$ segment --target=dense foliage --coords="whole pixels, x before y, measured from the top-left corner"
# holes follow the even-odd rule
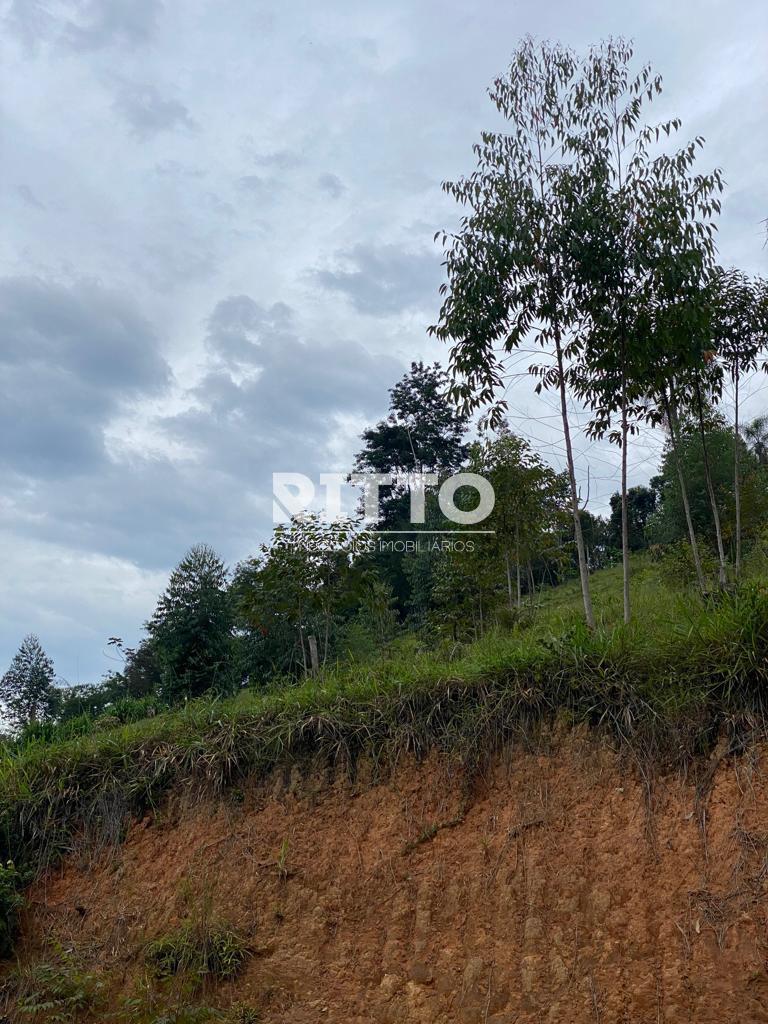
[[[442,436],[444,465],[424,495],[424,523],[410,523],[409,479],[395,459],[384,461],[382,445],[377,448],[380,467],[389,465],[395,483],[382,502],[379,521],[366,526],[357,518],[327,522],[310,512],[277,527],[271,541],[230,571],[208,546],[192,548],[174,571],[135,650],[112,637],[112,648],[125,664],[95,685],[53,686],[54,668],[35,638],[27,637],[3,680],[2,699],[18,745],[62,740],[137,721],[209,692],[227,697],[244,688],[276,688],[345,664],[366,665],[409,636],[419,643],[466,642],[535,614],[549,593],[579,572],[566,475],[554,470],[505,424],[472,442],[466,422],[442,418],[431,434],[434,453]],[[675,587],[684,589],[697,581],[683,499],[685,492],[709,593],[717,586],[717,540],[704,472],[705,453],[696,415],[680,419],[674,444],[669,431],[659,470],[650,485],[627,489],[628,545],[633,554],[650,548],[657,559],[677,561]],[[434,493],[444,474],[457,469],[482,474],[494,487],[497,502],[484,527],[493,533],[437,540],[429,531],[447,525]],[[768,465],[760,420],[739,435],[741,536],[746,557],[763,543],[768,506]],[[719,412],[709,405],[705,412],[706,455],[727,551],[735,557],[734,445],[731,429]],[[620,560],[622,540],[621,499],[615,494],[607,520],[581,510],[582,537],[591,574]],[[448,383],[438,369],[416,365],[393,392],[393,409],[398,396]],[[410,545],[378,544],[369,528],[388,530],[394,522]],[[358,468],[369,456],[372,431],[366,431]],[[473,503],[475,495],[458,490],[456,504]],[[420,443],[415,419],[409,445]]]
[[[45,653],[37,636],[30,634],[24,638],[8,669],[0,680],[0,697],[6,718],[11,726],[17,729],[50,718],[56,703],[56,692],[54,688],[54,669],[52,661]]]

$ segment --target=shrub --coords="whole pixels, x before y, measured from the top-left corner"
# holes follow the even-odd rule
[[[151,694],[141,697],[125,697],[115,701],[108,709],[109,714],[115,717],[122,724],[132,723],[148,717],[153,717],[163,705],[157,696]]]
[[[115,728],[122,724],[117,716],[108,713],[104,713],[94,720],[94,729],[101,731],[107,731]]]
[[[231,1007],[225,1018],[228,1024],[261,1024],[263,1018],[259,1011],[252,1007],[242,1003],[237,1003]]]
[[[18,1013],[35,1021],[39,1019],[64,1024],[78,1020],[81,1014],[95,1012],[102,1003],[104,983],[98,976],[82,969],[71,953],[61,951],[55,961],[39,963],[20,970],[16,980],[17,999],[16,1008]]]
[[[190,975],[202,981],[209,977],[220,979],[232,978],[240,970],[250,954],[248,944],[237,932],[223,924],[210,925],[204,922],[196,925],[187,922],[174,931],[152,942],[146,950],[146,959],[160,979],[180,974]]]
[[[17,739],[17,744],[21,747],[26,744],[39,743],[52,743],[86,735],[92,731],[94,719],[91,714],[86,712],[59,722],[50,721],[31,723],[22,730]]]
[[[225,1019],[217,1011],[204,1007],[185,1007],[174,1010],[170,1010],[152,1018],[151,1024],[208,1024],[208,1022],[220,1022]]]
[[[689,542],[682,540],[662,546],[656,546],[659,550],[654,550],[653,555],[657,563],[661,579],[670,590],[679,592],[696,585],[696,574],[692,551]],[[698,543],[700,559],[705,577],[714,582],[717,572],[717,562],[714,554],[706,542],[700,539]]]

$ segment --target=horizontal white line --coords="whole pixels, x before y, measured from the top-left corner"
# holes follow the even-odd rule
[[[364,533],[381,535],[396,534],[403,534],[410,535],[415,534],[419,535],[432,534],[450,534],[457,535],[476,534],[495,535],[496,530],[415,530],[386,531],[364,530]]]

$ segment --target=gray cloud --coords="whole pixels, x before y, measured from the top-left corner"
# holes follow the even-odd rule
[[[230,367],[246,364],[257,364],[265,343],[274,346],[295,343],[293,312],[285,303],[276,303],[266,309],[247,295],[237,295],[220,301],[207,321],[208,331],[206,341],[208,349]]]
[[[286,468],[286,461],[301,471],[335,468],[322,463],[328,459],[328,447],[336,428],[335,415],[374,417],[386,401],[386,390],[399,370],[399,364],[387,356],[372,356],[363,346],[351,341],[314,340],[310,343],[297,337],[294,313],[284,302],[265,307],[244,294],[219,301],[207,322],[206,346],[213,359],[211,368],[193,392],[194,405],[184,413],[165,419],[162,425],[175,440],[201,453],[205,464],[227,471],[247,488],[254,487],[262,494],[271,494],[271,473]]]
[[[169,371],[156,354],[157,339],[122,297],[87,284],[68,288],[36,281],[0,281],[0,379],[8,384],[0,392],[0,428],[6,504],[0,503],[0,529],[11,530],[26,544],[53,544],[79,554],[74,559],[114,557],[155,571],[177,560],[195,539],[210,541],[230,559],[254,550],[271,529],[272,472],[287,468],[312,473],[349,466],[359,430],[340,427],[337,415],[373,422],[386,406],[387,389],[400,372],[399,362],[387,356],[374,356],[356,342],[301,340],[294,312],[286,303],[261,304],[243,294],[218,301],[207,318],[204,340],[207,360],[200,378],[184,397],[185,411],[152,419],[149,425],[159,453],[137,452],[106,456],[104,428],[131,396],[164,393]],[[338,465],[337,435],[341,432],[349,452]],[[166,442],[183,446],[184,457],[160,451]],[[119,621],[109,629],[127,631]]]
[[[194,167],[186,166],[178,161],[170,159],[157,162],[154,167],[154,171],[159,177],[177,179],[201,179],[205,177],[205,172],[198,168]]]
[[[330,173],[324,173],[318,177],[317,181],[318,187],[332,198],[337,199],[341,197],[346,190],[346,186],[337,175]]]
[[[25,184],[21,184],[17,186],[17,192],[22,199],[28,206],[41,210],[46,210],[45,206],[37,197],[29,186]]]
[[[104,460],[96,464],[67,464],[57,476],[38,474],[31,483],[29,476],[11,473],[5,477],[7,492],[14,496],[11,508],[0,509],[0,524],[28,542],[54,543],[78,553],[119,558],[146,569],[165,568],[174,563],[196,539],[211,542],[228,557],[255,549],[268,528],[261,511],[256,515],[247,497],[244,477],[236,478],[211,463],[194,460],[181,460],[164,455],[137,454],[125,459]],[[155,429],[158,437],[162,434],[160,423]]]
[[[47,37],[56,22],[48,10],[48,5],[41,0],[11,0],[4,19],[4,24],[21,42],[27,51],[33,51],[42,38]]]
[[[213,213],[221,217],[229,219],[237,218],[237,210],[233,204],[222,199],[217,193],[211,192],[206,192],[202,198],[202,203]]]
[[[47,0],[11,0],[4,22],[29,50],[34,50],[40,42],[51,39],[74,51],[96,51],[115,44],[134,46],[146,43],[156,30],[163,7],[161,0],[62,0],[58,4]]]
[[[194,238],[188,240],[183,238],[177,240],[172,238],[144,244],[132,265],[135,270],[148,284],[151,289],[162,292],[170,292],[181,284],[204,280],[213,276],[216,268],[216,258],[207,246],[204,239]]]
[[[58,474],[103,462],[106,457],[103,432],[111,417],[126,403],[142,395],[156,393],[169,383],[170,370],[158,352],[157,339],[148,323],[123,296],[88,281],[68,287],[33,278],[7,278],[0,283],[0,462],[24,474]]]
[[[138,139],[145,140],[163,132],[178,130],[196,131],[198,127],[185,105],[178,100],[164,98],[155,86],[150,84],[124,84],[120,88],[113,107],[128,123],[132,132]]]
[[[133,46],[147,42],[154,32],[163,8],[162,0],[89,0],[78,5],[77,16],[69,20],[65,27],[65,40],[74,50],[93,50],[117,43],[123,43]]]
[[[263,141],[249,133],[241,140],[241,147],[246,158],[259,166],[276,171],[288,172],[301,166],[303,162],[302,157],[295,151],[288,149],[280,149],[267,152],[263,151]]]
[[[281,171],[287,171],[295,168],[301,165],[302,161],[300,157],[297,153],[286,150],[281,150],[275,152],[263,154],[255,156],[255,160],[259,165]]]
[[[250,174],[241,177],[237,183],[238,189],[252,199],[260,201],[264,201],[271,200],[277,192],[281,191],[282,185],[280,179],[273,177],[266,177],[254,174]]]
[[[374,316],[386,316],[427,305],[434,305],[440,280],[439,256],[426,250],[410,252],[393,245],[378,246],[359,244],[336,254],[336,262],[340,264],[340,269],[315,271],[314,277],[323,288],[346,295],[358,312]]]

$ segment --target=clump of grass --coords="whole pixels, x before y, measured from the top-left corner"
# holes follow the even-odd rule
[[[149,1024],[210,1024],[225,1024],[226,1018],[217,1011],[205,1006],[193,1007],[188,1006],[169,1010],[158,1016],[153,1016]]]
[[[186,923],[168,934],[157,939],[148,946],[145,954],[147,962],[158,978],[169,978],[179,974],[195,979],[201,983],[206,980],[223,980],[236,976],[251,954],[249,945],[238,932],[223,924],[204,923]]]
[[[250,1005],[242,1003],[237,1003],[231,1007],[226,1016],[226,1024],[262,1024],[263,1018],[260,1012]]]

